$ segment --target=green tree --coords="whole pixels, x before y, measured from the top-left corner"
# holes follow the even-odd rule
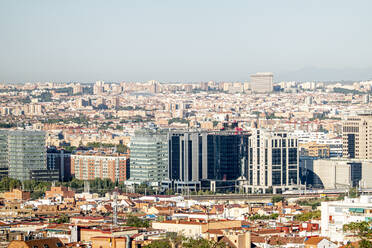
[[[126,225],[128,226],[139,227],[143,227],[148,228],[149,226],[149,222],[148,220],[144,220],[137,217],[138,216],[129,215],[127,216]]]
[[[302,221],[307,221],[313,219],[319,219],[321,216],[321,212],[319,209],[318,211],[314,211],[301,214],[295,215],[294,218],[295,220]]]
[[[282,202],[284,199],[284,197],[282,196],[273,196],[271,200],[272,203],[274,204],[278,202]]]
[[[153,241],[148,245],[144,246],[144,248],[171,248],[171,245],[169,241],[167,240],[155,240],[157,241]]]
[[[128,151],[128,147],[123,144],[120,144],[116,146],[116,149],[118,153],[127,153]]]
[[[349,189],[349,197],[352,198],[357,198],[359,195],[358,189],[353,187]]]
[[[343,227],[344,232],[350,232],[356,235],[360,238],[359,247],[362,248],[372,248],[372,220],[368,221],[358,222],[352,222],[348,224],[345,224]]]
[[[182,247],[185,248],[225,248],[226,246],[227,245],[223,242],[218,242],[201,238],[195,239],[189,238],[185,238],[182,244]]]
[[[21,188],[22,183],[19,180],[7,177],[3,177],[0,182],[0,191],[4,192],[5,191],[11,191],[13,189],[17,188]]]

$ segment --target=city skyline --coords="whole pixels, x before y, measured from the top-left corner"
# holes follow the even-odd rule
[[[307,3],[291,1],[269,1],[264,3],[239,1],[232,3],[218,1],[156,2],[146,1],[140,2],[112,1],[108,3],[97,1],[50,1],[46,2],[37,0],[30,3],[26,1],[1,1],[0,6],[0,28],[2,35],[0,42],[0,73],[2,82],[48,81],[94,81],[98,79],[104,79],[108,81],[146,81],[154,78],[160,81],[222,81],[226,80],[237,81],[248,80],[250,74],[261,71],[272,71],[278,80],[367,80],[372,78],[371,47],[372,36],[368,29],[372,20],[368,11],[372,6],[371,1],[360,1],[353,3],[346,1],[312,1]]]

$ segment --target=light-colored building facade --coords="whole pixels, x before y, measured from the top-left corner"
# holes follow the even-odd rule
[[[273,74],[268,72],[266,73],[257,73],[250,76],[250,80],[251,88],[252,91],[258,93],[268,93],[273,91]]]
[[[105,179],[106,178],[116,182],[116,181],[121,182],[126,181],[129,177],[129,159],[127,155],[111,154],[105,154],[82,153],[71,155],[71,174],[75,176],[75,178],[82,180],[93,180],[97,178]]]
[[[244,168],[246,180],[247,183],[243,186],[250,192],[268,192],[269,189],[273,189],[273,193],[278,193],[292,189],[297,189],[301,187],[299,179],[299,159],[298,142],[296,138],[291,137],[285,132],[272,132],[261,129],[255,129],[249,138],[248,151],[248,159],[246,168]]]
[[[316,184],[322,185],[326,189],[338,189],[342,188],[347,189],[351,187],[372,188],[372,160],[365,160],[334,158],[336,159],[329,159],[313,160],[313,171],[318,180],[321,180]]]
[[[372,220],[372,196],[363,195],[358,198],[346,198],[342,201],[335,201],[331,202],[327,201],[321,203],[321,232],[322,236],[329,237],[333,241],[337,241],[341,242],[345,241],[349,241],[346,236],[350,235],[350,233],[344,233],[343,228],[344,224],[347,224],[351,222],[356,222],[367,221]]]
[[[346,117],[343,121],[343,157],[349,158],[366,159],[372,159],[372,147],[371,143],[372,139],[372,112],[367,112],[365,113],[361,113],[356,116]]]

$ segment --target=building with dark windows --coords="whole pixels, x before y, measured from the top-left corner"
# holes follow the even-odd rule
[[[190,131],[188,132],[170,132],[168,135],[168,149],[169,153],[168,168],[168,178],[162,182],[162,186],[166,188],[171,188],[176,191],[187,190],[192,190],[209,189],[216,190],[216,187],[230,187],[233,191],[237,179],[241,176],[247,157],[248,134],[229,132],[222,132],[210,133],[204,132]]]
[[[62,149],[58,149],[55,147],[48,147],[47,152],[47,170],[57,170],[59,175],[59,181],[70,181],[71,179],[71,153],[66,151]]]
[[[245,169],[243,175],[246,180],[239,183],[246,193],[280,193],[286,190],[297,189],[302,187],[299,180],[299,159],[298,142],[296,138],[291,137],[285,132],[271,132],[260,129],[255,129],[249,138],[248,147],[248,165]]]
[[[39,169],[35,170],[31,170],[29,173],[30,173],[30,180],[43,181],[51,181],[51,182],[60,180],[60,174],[58,170],[54,169]]]
[[[1,149],[0,160],[1,166],[3,173],[8,167],[8,176],[22,181],[31,179],[30,174],[32,170],[41,170],[46,169],[46,159],[45,136],[45,132],[41,131],[17,130],[2,130],[0,136],[0,143]]]
[[[9,167],[8,162],[8,140],[7,131],[5,130],[0,130],[0,179],[3,177],[8,176],[8,171]]]
[[[354,116],[346,117],[343,121],[343,157],[345,158],[368,159],[372,159],[372,146],[367,143],[371,143],[372,137],[372,111],[367,111]]]
[[[317,187],[327,189],[348,189],[352,187],[367,188],[372,188],[372,161],[370,160],[347,159],[343,158],[339,158],[335,159],[327,159],[313,160],[312,173],[319,183],[318,183]]]

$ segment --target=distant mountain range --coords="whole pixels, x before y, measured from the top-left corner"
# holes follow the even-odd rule
[[[274,76],[276,82],[281,81],[321,81],[325,82],[330,81],[334,82],[337,81],[343,81],[343,83],[351,83],[355,81],[372,80],[372,67],[366,68],[345,68],[341,69],[327,68],[309,67],[305,67],[298,70],[286,72],[279,73],[275,73]]]

